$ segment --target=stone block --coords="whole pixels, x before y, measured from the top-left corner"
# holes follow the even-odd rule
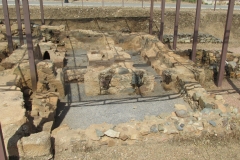
[[[211,97],[201,96],[199,99],[199,104],[201,108],[214,108],[215,107],[214,103],[214,99],[210,98]]]
[[[203,88],[195,88],[194,91],[195,91],[192,96],[193,100],[198,101],[199,101],[200,97],[207,95],[207,93],[205,89]]]
[[[50,133],[53,125],[53,121],[49,121],[51,122],[47,122],[43,124],[43,128],[42,131],[46,131],[46,132]]]
[[[92,50],[87,53],[87,55],[89,66],[97,66],[95,65],[109,66],[113,64],[115,60],[114,53],[114,51],[108,50],[104,50],[98,51],[94,50],[94,51]]]
[[[174,106],[175,110],[183,110],[187,111],[187,107],[185,105],[179,104],[175,104]]]
[[[95,96],[100,94],[100,90],[99,81],[98,72],[90,72],[92,71],[88,72],[84,75],[85,84],[84,82],[85,86],[85,94],[88,96]]]
[[[54,106],[57,106],[58,100],[60,98],[56,97],[49,97],[49,103]]]
[[[25,123],[26,121],[25,113],[26,111],[23,105],[24,103],[23,95],[21,91],[8,91],[6,92],[0,92],[0,97],[4,97],[5,98],[1,98],[0,105],[0,111],[1,109],[0,116],[0,121],[2,125],[2,126],[12,124],[21,125]]]
[[[22,149],[24,153],[24,158],[29,158],[41,157],[50,158],[52,157],[51,148],[51,141],[50,139],[51,137],[49,132],[48,132],[43,131],[38,133],[32,134],[28,137],[24,137],[21,139]]]
[[[218,108],[222,113],[226,113],[227,112],[227,108],[226,107],[223,103],[219,102],[215,102],[215,106],[217,110]]]
[[[65,53],[66,52],[56,52],[56,51],[54,48],[53,50],[49,50],[47,51],[50,57],[50,59],[53,63],[55,67],[59,68],[63,68],[64,67]],[[42,54],[44,54],[43,52]]]
[[[40,30],[43,31],[47,30],[48,28],[48,30],[59,31],[65,31],[65,25],[53,26],[45,25],[41,25]]]
[[[223,96],[221,95],[215,95],[215,99],[218,100],[223,100]]]
[[[114,57],[116,58],[113,60],[117,61],[121,61],[130,60],[131,59],[131,55],[125,52],[121,51],[116,54],[115,55]]]

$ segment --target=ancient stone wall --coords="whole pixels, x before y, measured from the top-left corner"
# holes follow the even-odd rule
[[[220,51],[206,50],[197,50],[196,57],[196,64],[212,71],[212,73],[209,77],[213,80],[214,77],[212,76],[211,75],[214,75],[214,72],[218,72],[221,58],[221,53]],[[226,62],[225,66],[226,76],[232,78],[240,78],[240,58],[239,54],[235,54],[231,53],[228,52],[226,58]],[[183,51],[179,51],[176,53],[182,56],[187,57],[188,57],[191,51],[192,50],[187,50]]]

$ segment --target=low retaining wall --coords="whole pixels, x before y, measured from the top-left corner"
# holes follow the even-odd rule
[[[211,35],[207,34],[199,33],[197,39],[198,43],[222,43],[222,40]],[[177,37],[177,42],[180,43],[189,43],[193,42],[193,34],[178,34]],[[173,35],[164,35],[163,38],[163,43],[167,43],[171,42],[172,43],[173,41],[173,37],[174,39]]]

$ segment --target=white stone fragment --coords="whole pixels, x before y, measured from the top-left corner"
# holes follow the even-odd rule
[[[120,134],[120,132],[117,132],[111,129],[110,129],[108,130],[107,130],[104,134],[108,136],[109,137],[114,138],[118,138]]]

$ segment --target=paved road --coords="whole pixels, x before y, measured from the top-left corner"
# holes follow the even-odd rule
[[[71,3],[63,3],[59,1],[44,1],[44,5],[51,6],[82,6],[99,7],[103,5],[101,2],[88,2],[84,0],[82,4],[82,1],[75,1]],[[113,6],[120,7],[122,6],[122,2],[104,2],[104,6]],[[125,2],[124,5],[126,7],[142,7],[142,3],[141,2],[137,3],[133,3]],[[181,4],[181,8],[196,8],[196,4]],[[202,9],[213,9],[214,6],[212,5],[202,5]],[[29,4],[33,6],[37,6],[39,5],[39,1],[29,1]],[[174,8],[177,6],[173,3],[168,3],[167,5],[166,3],[166,8]],[[229,7],[226,5],[217,5],[216,9],[226,9]],[[10,5],[14,5],[16,1],[12,0],[8,0],[8,4]],[[162,5],[160,3],[156,3],[155,2],[154,7],[158,8]],[[150,3],[144,2],[144,7],[150,7]],[[235,6],[234,10],[240,10],[240,6]],[[2,4],[2,0],[0,0],[0,5]]]

